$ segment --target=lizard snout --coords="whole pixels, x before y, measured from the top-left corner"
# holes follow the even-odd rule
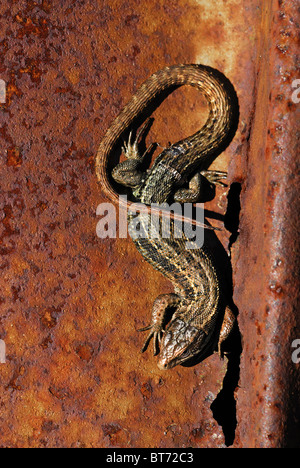
[[[160,370],[164,370],[172,368],[179,364],[181,364],[191,357],[191,351],[194,347],[196,338],[200,331],[191,325],[186,326],[183,320],[177,318],[168,325],[166,332],[163,336],[161,343],[159,356],[157,364]]]

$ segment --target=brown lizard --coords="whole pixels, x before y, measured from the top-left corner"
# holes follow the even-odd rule
[[[150,212],[147,207],[152,204],[163,204],[174,200],[181,203],[191,203],[198,200],[204,177],[212,184],[222,184],[221,180],[227,176],[225,172],[207,170],[210,164],[229,142],[235,130],[237,108],[237,98],[233,87],[223,74],[212,68],[201,65],[176,65],[162,69],[146,80],[115,120],[107,132],[99,147],[96,158],[96,173],[103,191],[113,203],[120,203],[118,194],[113,190],[108,178],[108,166],[110,154],[126,130],[130,129],[137,116],[141,114],[154,99],[166,90],[175,86],[188,85],[197,87],[205,96],[209,106],[209,116],[204,126],[193,135],[165,148],[154,162],[151,168],[144,173],[141,169],[144,157],[139,154],[138,141],[143,129],[138,133],[136,139],[132,142],[132,131],[124,148],[124,152],[127,159],[112,169],[112,176],[118,183],[132,188],[136,200],[147,206],[139,219],[144,228],[144,232],[148,232]],[[142,350],[144,351],[153,337],[155,354],[159,354],[158,366],[163,369],[171,368],[178,364],[187,365],[194,357],[199,362],[216,350],[223,356],[222,344],[229,335],[235,322],[235,317],[230,305],[231,301],[226,290],[222,285],[217,268],[210,252],[205,243],[202,247],[191,250],[185,248],[187,237],[177,238],[174,234],[174,223],[177,215],[173,216],[171,234],[168,238],[147,236],[136,237],[130,228],[133,214],[128,212],[129,231],[137,248],[148,262],[173,282],[174,293],[159,295],[153,306],[151,324],[141,330],[150,330]],[[183,187],[188,180],[189,186]]]

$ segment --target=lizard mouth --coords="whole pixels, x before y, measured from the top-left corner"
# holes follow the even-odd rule
[[[182,320],[176,319],[166,331],[161,342],[161,349],[157,365],[162,370],[170,369],[178,365],[192,365],[194,360],[199,362],[209,355],[208,349],[210,341],[204,331],[190,325],[187,326]]]
[[[176,357],[171,360],[167,360],[166,358],[160,357],[157,363],[158,368],[162,370],[167,370],[172,368],[184,361],[184,358],[182,361],[178,356],[176,359]]]

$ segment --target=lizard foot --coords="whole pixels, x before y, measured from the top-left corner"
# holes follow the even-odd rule
[[[154,324],[151,324],[147,326],[138,330],[139,331],[144,331],[151,330],[142,347],[141,352],[147,351],[146,350],[152,338],[153,338],[153,354],[154,356],[158,354],[159,354],[159,347],[162,336],[164,332],[164,331],[161,326],[158,326]]]
[[[222,171],[210,170],[204,170],[199,173],[209,181],[207,182],[209,182],[215,185],[220,185],[224,187],[228,186],[220,180],[222,179],[226,179],[227,177],[227,172]]]
[[[173,293],[168,294],[163,294],[157,297],[154,302],[152,310],[152,319],[151,324],[147,326],[138,330],[139,331],[145,331],[150,330],[150,332],[144,343],[142,350],[143,353],[146,350],[152,338],[153,338],[153,349],[154,355],[159,354],[160,348],[160,344],[162,337],[164,333],[164,328],[167,321],[167,315],[169,309],[178,305],[180,300],[179,296]]]
[[[122,150],[124,154],[127,159],[133,159],[142,161],[152,145],[150,145],[147,149],[144,154],[140,155],[138,148],[138,143],[141,136],[144,131],[148,125],[149,124],[149,120],[148,118],[137,134],[135,139],[136,140],[132,141],[132,129],[130,132],[128,138],[128,142],[124,141],[123,144]]]
[[[208,183],[216,185],[220,185],[226,187],[226,184],[221,181],[221,179],[225,179],[227,177],[227,173],[222,171],[208,170],[204,170],[198,173],[197,173],[190,179],[188,188],[181,188],[177,190],[174,194],[174,201],[181,203],[193,203],[199,201],[205,193],[203,185],[203,178],[205,178]]]
[[[141,165],[146,155],[150,149],[152,145],[152,143],[141,156],[140,156],[138,145],[139,140],[141,135],[144,131],[148,124],[150,119],[147,119],[145,123],[137,134],[135,139],[136,140],[132,141],[132,131],[130,131],[127,143],[124,140],[124,146],[121,148],[126,158],[126,160],[119,163],[113,168],[111,173],[114,180],[120,184],[129,187],[136,189],[140,186],[146,174],[141,170]]]

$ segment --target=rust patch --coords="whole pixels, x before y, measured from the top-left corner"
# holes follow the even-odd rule
[[[7,151],[7,161],[6,161],[8,166],[16,167],[20,167],[22,164],[22,155],[19,148],[9,148]]]
[[[299,317],[296,312],[299,308],[299,283],[298,268],[300,251],[295,242],[299,228],[299,203],[297,194],[300,186],[299,179],[296,130],[299,108],[291,104],[292,84],[299,71],[295,62],[297,53],[297,3],[284,1],[264,2],[263,8],[261,36],[257,66],[256,108],[249,140],[249,153],[247,179],[241,198],[242,212],[238,250],[239,254],[235,268],[235,297],[240,309],[240,323],[245,351],[242,355],[240,388],[237,393],[238,405],[238,433],[242,447],[299,447],[299,420],[300,410],[298,398],[299,392],[299,367],[291,360],[291,343],[299,333]],[[246,412],[249,416],[246,422],[244,417]],[[241,285],[246,282],[247,289]]]
[[[6,102],[0,105],[1,172],[0,193],[0,338],[6,343],[6,364],[0,364],[1,406],[1,445],[7,447],[221,447],[228,445],[276,445],[288,438],[288,432],[278,429],[284,410],[291,429],[296,406],[289,396],[295,369],[286,367],[283,371],[289,390],[265,377],[270,359],[266,344],[268,338],[272,344],[272,355],[282,355],[280,332],[288,344],[292,335],[292,327],[285,329],[283,320],[267,322],[286,302],[283,317],[291,317],[291,297],[297,297],[293,276],[282,275],[292,256],[292,228],[286,223],[275,226],[278,212],[289,205],[281,189],[282,183],[275,170],[282,168],[281,177],[289,186],[296,187],[296,172],[286,145],[287,135],[294,134],[294,125],[280,116],[297,111],[287,92],[295,75],[295,2],[282,2],[278,10],[275,0],[273,10],[262,8],[262,2],[229,0],[219,3],[218,12],[208,0],[164,2],[119,1],[61,2],[15,1],[4,7],[0,21],[1,77],[6,83]],[[230,252],[234,268],[235,298],[239,311],[244,344],[240,387],[237,393],[237,435],[235,431],[235,409],[236,371],[214,356],[194,368],[177,368],[165,373],[157,369],[152,354],[140,355],[142,338],[135,330],[148,323],[152,303],[156,296],[170,290],[170,284],[141,259],[129,239],[97,239],[96,234],[96,208],[103,198],[94,173],[94,158],[98,144],[112,120],[141,82],[158,69],[169,64],[199,61],[221,69],[234,83],[240,99],[240,127],[232,144],[218,159],[216,167],[225,170],[230,160],[229,183],[237,184],[227,190],[217,189],[216,198],[206,206],[214,223],[221,228],[225,217],[227,228],[219,235],[225,250]],[[184,137],[202,122],[207,110],[205,104],[189,90],[179,90],[157,111],[150,138],[162,144]],[[264,51],[262,62],[256,56],[262,29],[272,47],[272,66],[267,68],[268,56]],[[282,243],[280,236],[273,241],[282,248],[272,251],[258,248],[283,230],[291,244]],[[267,145],[263,135],[265,110],[274,108],[274,120],[269,113]],[[263,10],[275,20],[272,28],[260,24]],[[255,435],[256,427],[260,427],[261,413],[269,432]],[[271,265],[272,275],[266,279],[262,265]],[[241,226],[238,232],[239,198],[241,189]],[[275,86],[269,89],[271,69]],[[291,203],[295,189],[287,192]],[[272,166],[272,179],[265,178]],[[224,414],[223,407],[231,408],[229,414]],[[257,289],[260,284],[266,285],[263,291]],[[262,196],[268,203],[261,205]]]

